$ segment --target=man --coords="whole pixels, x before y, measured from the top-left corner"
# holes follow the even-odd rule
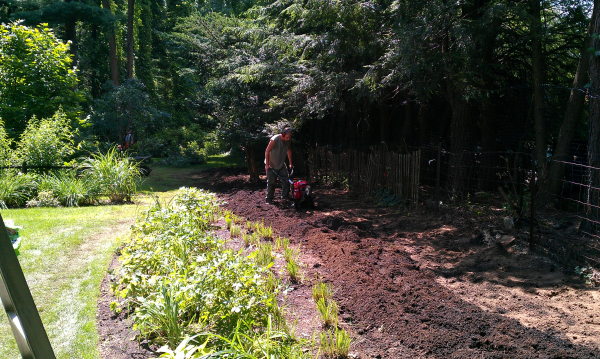
[[[276,135],[271,138],[265,152],[265,169],[267,177],[267,189],[266,202],[271,203],[273,199],[277,177],[270,169],[271,168],[277,172],[281,177],[288,177],[288,173],[285,164],[285,160],[286,154],[289,161],[290,168],[293,167],[292,161],[291,140],[292,130],[289,128],[285,128],[281,134]],[[281,199],[289,199],[289,192],[290,186],[288,181],[282,181],[282,190]]]
[[[130,129],[128,130],[127,130],[123,146],[125,150],[129,148],[133,143],[133,137],[132,130]]]

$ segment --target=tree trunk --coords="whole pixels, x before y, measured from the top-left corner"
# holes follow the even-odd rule
[[[78,57],[77,50],[77,42],[76,25],[76,21],[70,21],[65,24],[65,35],[67,40],[71,42],[69,50],[73,58],[72,66],[75,67],[77,66]]]
[[[530,33],[532,44],[532,70],[534,90],[534,113],[535,133],[536,155],[538,173],[538,177],[543,180],[547,173],[547,160],[546,156],[547,144],[544,116],[544,100],[545,92],[543,86],[544,78],[543,57],[541,39],[541,8],[539,0],[530,0]]]
[[[380,124],[379,130],[380,130],[379,140],[382,142],[387,142],[389,138],[391,117],[390,114],[391,113],[390,108],[390,101],[385,94],[379,104]]]
[[[481,164],[479,172],[479,188],[486,191],[491,191],[498,187],[498,184],[495,178],[496,166],[496,160],[497,155],[493,153],[496,149],[495,147],[496,123],[494,115],[494,108],[490,101],[482,104],[481,109],[482,113],[479,126],[481,133]]]
[[[141,24],[138,30],[138,53],[136,65],[136,76],[146,87],[148,94],[155,100],[157,100],[157,96],[154,84],[152,60],[152,30],[153,22],[151,8],[149,0],[144,0],[138,3],[138,7],[140,7],[140,22]]]
[[[128,19],[127,24],[127,79],[133,79],[134,57],[134,38],[133,34],[134,30],[134,14],[135,0],[128,0],[128,13],[127,15]]]
[[[589,77],[591,88],[595,89],[593,96],[590,96],[589,103],[589,120],[588,153],[588,166],[593,167],[588,170],[590,187],[588,187],[587,200],[588,204],[586,216],[589,220],[583,226],[583,230],[590,231],[598,226],[594,224],[599,219],[597,206],[600,204],[598,197],[599,190],[594,189],[600,187],[600,170],[594,168],[600,168],[600,99],[597,93],[597,89],[600,89],[600,58],[593,54],[590,58]],[[594,11],[594,16],[591,20],[592,24],[592,29],[591,33],[596,34],[600,32],[600,20],[599,11]],[[600,49],[600,39],[596,37],[592,41],[592,46],[596,52]],[[594,9],[598,9],[598,4],[600,0],[594,0]]]
[[[259,182],[259,171],[255,155],[255,144],[248,141],[244,147],[245,155],[246,162],[251,182]]]
[[[561,127],[553,157],[548,169],[549,173],[547,180],[541,184],[544,192],[550,194],[550,196],[543,196],[539,199],[545,204],[550,203],[550,199],[560,193],[562,180],[564,175],[565,165],[563,161],[571,161],[568,157],[570,145],[577,125],[582,119],[581,117],[585,98],[585,94],[579,90],[584,87],[587,82],[589,77],[590,55],[587,50],[591,45],[591,36],[593,33],[593,19],[595,19],[599,10],[596,5],[596,1],[594,7],[592,17],[587,31],[587,35],[584,47],[582,50],[569,99],[563,123]]]
[[[468,190],[470,170],[473,162],[473,151],[471,144],[475,114],[475,110],[471,103],[459,94],[451,93],[452,119],[450,127],[451,149],[452,154],[449,161],[450,171],[450,182],[452,187],[458,195],[465,196]]]
[[[119,86],[118,64],[117,60],[116,41],[115,32],[114,34],[114,27],[109,34],[109,58],[111,77],[112,82],[115,86]],[[102,0],[102,5],[107,11],[111,12],[110,0]]]

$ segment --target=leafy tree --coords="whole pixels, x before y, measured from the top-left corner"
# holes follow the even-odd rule
[[[12,141],[9,137],[4,126],[4,122],[0,118],[0,167],[2,167],[10,165],[10,161],[12,154],[12,148],[11,150]]]
[[[0,117],[4,120],[10,136],[14,138],[23,131],[32,115],[42,119],[52,116],[61,106],[66,117],[73,121],[81,112],[79,105],[83,97],[77,87],[77,80],[76,73],[71,67],[71,59],[68,53],[68,45],[59,41],[47,26],[31,28],[15,23],[0,25],[0,93],[2,100],[0,104]]]
[[[134,79],[125,81],[121,86],[114,86],[109,80],[105,85],[105,93],[102,98],[95,100],[91,116],[95,132],[101,141],[109,142],[113,143],[122,141],[128,129],[132,129],[137,139],[149,137],[160,129],[164,128],[164,124],[170,117],[167,113],[161,112],[152,106],[148,94],[146,93],[144,84],[137,80]]]

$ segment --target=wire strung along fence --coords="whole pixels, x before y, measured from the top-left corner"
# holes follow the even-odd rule
[[[534,149],[529,149],[497,151],[464,151],[459,154],[452,153],[444,143],[432,144],[421,148],[423,155],[421,174],[421,191],[424,201],[444,206],[461,206],[481,216],[482,222],[488,221],[483,213],[487,211],[502,213],[512,218],[528,239],[531,248],[547,254],[559,262],[569,266],[590,266],[600,269],[600,182],[600,168],[589,166],[585,146],[574,145],[568,158],[555,158],[548,152],[546,166],[541,166],[535,159]],[[549,167],[560,165],[565,169],[558,177],[553,177]],[[502,230],[502,222],[490,222],[488,226]],[[550,185],[555,180],[559,190],[553,190]]]
[[[551,242],[551,246],[560,250],[558,254],[566,260],[575,263],[579,266],[589,265],[600,269],[600,187],[597,182],[600,177],[600,168],[589,166],[584,156],[573,155],[567,160],[562,160],[554,157],[551,161],[564,167],[564,175],[560,178],[552,178],[550,173],[545,179],[548,183],[557,179],[560,187],[557,192],[549,192],[548,188],[540,185],[540,197],[546,197],[551,199],[552,207],[546,208],[540,214],[541,220],[547,220],[550,216],[560,219],[555,221],[554,228],[560,230],[569,235],[554,235],[553,231],[548,231],[545,236]]]
[[[370,148],[365,150],[353,149],[334,150],[328,147],[313,148],[308,151],[308,171],[311,176],[323,180],[328,183],[344,182],[350,190],[360,190],[368,193],[384,191],[387,195],[393,195],[398,199],[412,206],[418,204],[420,167],[420,150],[416,150],[410,153],[402,153],[390,151],[383,146],[379,148]]]

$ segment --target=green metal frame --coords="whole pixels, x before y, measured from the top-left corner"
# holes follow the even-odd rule
[[[56,359],[52,348],[22,270],[10,240],[4,223],[0,214],[0,272],[1,276],[0,287],[0,297],[7,315],[20,352],[23,359]]]

